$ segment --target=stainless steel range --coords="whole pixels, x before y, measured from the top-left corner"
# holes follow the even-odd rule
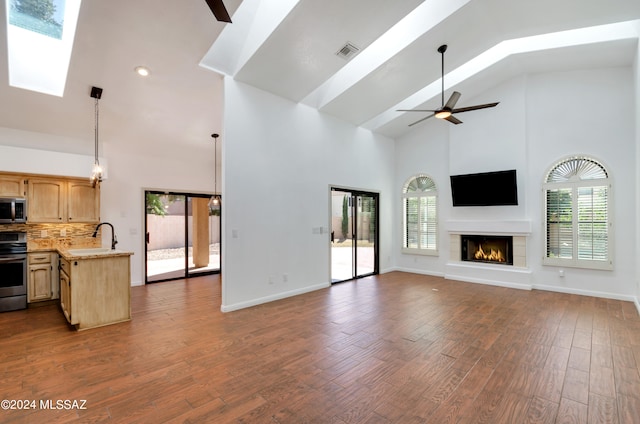
[[[26,232],[0,232],[0,312],[24,309],[27,307],[27,241]]]

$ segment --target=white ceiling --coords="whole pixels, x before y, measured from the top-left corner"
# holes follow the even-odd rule
[[[444,69],[449,72],[477,57],[504,40],[640,19],[640,2],[636,0],[536,0],[393,0],[224,0],[234,24],[218,23],[202,0],[129,0],[83,1],[82,5],[65,93],[61,98],[8,87],[5,30],[0,34],[0,80],[0,126],[84,140],[86,145],[56,143],[50,149],[91,154],[93,147],[93,100],[89,95],[91,86],[102,86],[100,138],[113,143],[127,139],[131,149],[148,149],[150,142],[160,150],[194,148],[210,143],[209,133],[222,131],[221,73],[227,76],[392,137],[398,137],[410,130],[407,125],[420,115],[395,112],[399,105],[407,105],[433,108],[440,105],[440,93],[423,95],[427,86],[440,80],[440,57],[436,47],[448,43]],[[596,67],[631,65],[635,57],[637,37],[622,37],[602,42],[511,55],[447,90],[447,96],[454,88],[464,94],[457,106],[466,106],[485,90],[518,74]],[[348,41],[362,50],[349,62],[334,54]],[[150,67],[153,75],[143,80],[132,71],[138,64]],[[470,113],[500,113],[498,108]],[[0,16],[6,26],[3,7]],[[138,148],[130,140],[140,140]]]

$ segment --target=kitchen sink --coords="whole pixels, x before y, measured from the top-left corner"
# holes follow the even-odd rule
[[[116,253],[120,253],[123,251],[117,250],[113,250],[109,248],[82,248],[78,249],[69,249],[67,250],[70,255],[77,256],[85,256],[102,255],[106,255]]]

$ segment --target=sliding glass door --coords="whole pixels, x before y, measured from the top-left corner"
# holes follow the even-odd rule
[[[157,282],[191,277],[220,271],[220,209],[211,205],[209,196],[187,193],[169,193],[153,191],[145,191],[146,226],[145,273],[147,283]]]
[[[331,280],[335,283],[378,273],[378,194],[337,188],[331,188],[332,221],[331,228]]]

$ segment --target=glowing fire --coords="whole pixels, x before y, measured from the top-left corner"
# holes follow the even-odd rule
[[[474,256],[476,260],[482,260],[498,262],[506,262],[506,259],[503,254],[501,250],[496,250],[490,247],[490,253],[486,254],[483,250],[480,244]]]

